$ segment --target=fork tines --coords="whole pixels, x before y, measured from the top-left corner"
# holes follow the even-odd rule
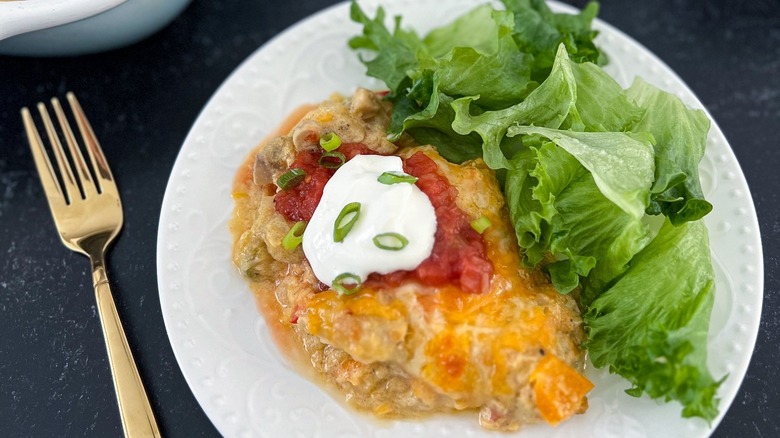
[[[59,193],[66,204],[71,204],[75,201],[102,193],[101,182],[112,182],[113,178],[97,139],[78,101],[72,92],[68,92],[66,96],[90,160],[91,166],[88,166],[60,103],[56,97],[51,99],[51,105],[58,121],[60,136],[55,129],[54,124],[44,103],[38,103],[37,107],[48,137],[57,165],[58,173],[56,173],[30,112],[25,106],[21,111],[26,131],[39,175],[46,193]],[[68,146],[68,153],[62,146],[61,137]]]

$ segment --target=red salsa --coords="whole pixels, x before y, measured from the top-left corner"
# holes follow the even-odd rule
[[[299,152],[291,167],[304,170],[307,175],[303,182],[287,190],[277,193],[274,200],[276,210],[290,221],[310,221],[323,193],[324,187],[336,170],[319,165],[323,150]],[[370,154],[375,153],[362,143],[342,144],[338,149],[348,160],[359,154]]]
[[[416,280],[425,285],[434,286],[456,285],[466,292],[479,293],[488,291],[494,268],[486,255],[486,249],[483,237],[471,227],[469,218],[456,204],[457,191],[440,172],[436,163],[421,151],[404,160],[404,171],[418,178],[417,185],[428,197],[434,207],[437,223],[434,245],[431,255],[412,271],[398,271],[385,275],[371,274],[365,282],[366,286],[378,288],[399,285],[407,280]],[[306,170],[307,176],[303,182],[294,187],[276,194],[275,209],[290,221],[310,220],[322,196],[324,187],[335,171],[318,165],[322,151],[306,151],[299,153],[291,167]],[[376,153],[361,144],[345,144],[338,149],[348,160],[356,155]]]

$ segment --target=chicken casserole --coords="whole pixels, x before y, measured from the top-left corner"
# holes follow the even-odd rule
[[[417,417],[432,413],[472,410],[478,412],[479,423],[487,429],[510,430],[542,420],[554,425],[587,408],[586,394],[593,386],[583,375],[584,353],[580,346],[584,338],[579,309],[572,296],[559,294],[543,273],[523,268],[503,197],[493,172],[479,159],[460,164],[448,163],[430,146],[418,145],[406,137],[393,144],[385,135],[391,116],[391,106],[377,93],[359,88],[352,97],[335,96],[303,114],[290,130],[261,144],[237,173],[233,193],[236,204],[231,227],[234,237],[234,262],[261,301],[274,309],[266,316],[288,333],[293,342],[283,348],[297,348],[312,369],[350,405],[384,418]],[[414,186],[427,197],[435,217],[430,255],[412,268],[393,271],[374,270],[347,287],[315,273],[312,250],[290,243],[290,236],[301,238],[297,224],[312,224],[331,184],[350,161],[372,156],[397,158]],[[336,137],[341,145],[329,152],[322,141]],[[382,212],[404,212],[403,205],[381,205]],[[315,255],[320,259],[339,263],[328,253]],[[294,183],[279,185],[293,173]],[[312,230],[308,227],[302,237],[309,240]]]

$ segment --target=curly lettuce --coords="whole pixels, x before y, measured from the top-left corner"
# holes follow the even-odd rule
[[[696,416],[711,420],[717,416],[717,385],[706,366],[706,332],[713,302],[714,284],[706,229],[700,219],[713,208],[704,198],[697,169],[704,152],[710,122],[704,112],[690,109],[676,97],[638,79],[625,90],[599,67],[607,60],[594,43],[595,32],[591,26],[599,7],[592,2],[577,14],[553,13],[542,0],[503,0],[503,10],[482,5],[424,36],[402,29],[399,16],[389,30],[382,7],[372,20],[353,2],[350,16],[364,28],[349,44],[360,52],[368,74],[386,82],[394,109],[388,135],[392,141],[409,134],[421,143],[433,144],[447,160],[458,163],[479,157],[499,175],[524,264],[545,270],[560,293],[578,290],[588,334],[587,347],[593,364],[624,376],[635,386],[627,393],[682,402],[684,416]]]
[[[714,299],[714,275],[710,259],[707,229],[701,221],[689,222],[675,228],[668,218],[656,237],[630,261],[630,266],[617,282],[592,302],[584,316],[590,335],[586,344],[593,364],[598,367],[608,366],[611,371],[619,374],[635,385],[628,392],[636,397],[646,391],[651,397],[680,401],[683,406],[683,416],[713,419],[718,414],[716,393],[720,382],[715,381],[705,366],[707,355],[706,347],[710,313]]]
[[[675,226],[685,222],[699,220],[712,210],[712,205],[704,199],[698,173],[698,165],[704,154],[707,133],[710,125],[709,119],[703,111],[690,109],[674,95],[665,92],[637,78],[625,94],[643,108],[649,108],[636,123],[631,125],[631,130],[650,132],[656,140],[655,147],[656,175],[652,190],[652,200],[648,207],[648,214],[662,214],[668,217]]]

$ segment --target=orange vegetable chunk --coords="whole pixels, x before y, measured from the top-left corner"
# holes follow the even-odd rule
[[[594,386],[590,381],[564,362],[551,354],[548,354],[539,361],[529,379],[533,384],[537,407],[541,416],[551,425],[555,425],[577,413],[584,411],[587,405],[586,395]]]

